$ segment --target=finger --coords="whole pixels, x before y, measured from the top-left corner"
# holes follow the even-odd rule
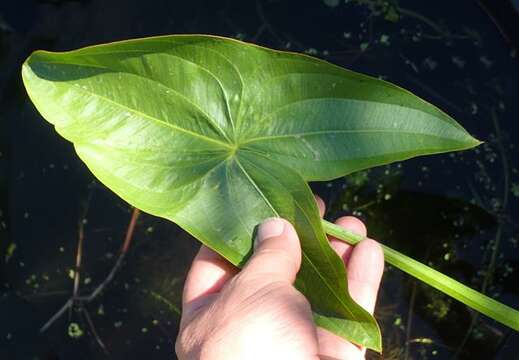
[[[336,220],[336,224],[357,234],[365,237],[367,235],[367,231],[366,227],[363,222],[355,217],[349,216],[345,216]],[[342,259],[344,263],[347,263],[351,254],[353,247],[345,242],[337,239],[333,237],[329,237],[331,246]]]
[[[206,246],[202,245],[192,264],[187,276],[183,293],[183,312],[189,312],[196,308],[203,298],[209,295],[220,291],[223,285],[238,272],[238,269],[228,262],[221,256]]]
[[[314,194],[314,195],[319,211],[320,216],[322,219],[325,213],[326,206],[324,202],[321,197],[317,196],[319,195]]]
[[[319,346],[319,355],[321,359],[325,358],[336,359],[355,359],[357,360],[364,359],[364,351],[359,347],[328,331],[328,330],[318,327],[317,330],[317,334]]]
[[[384,257],[382,248],[379,243],[371,239],[365,239],[358,243],[353,249],[347,265],[348,288],[351,296],[358,304],[371,313],[373,313],[382,276],[384,267]]]
[[[367,239],[362,241],[354,247],[337,239],[331,238],[330,241],[336,252],[340,255],[347,266],[348,274],[348,283],[349,293],[356,302],[372,314],[374,309],[383,270],[384,259],[382,250],[379,244],[375,240]],[[318,328],[318,338],[320,350],[320,354],[332,358],[343,359],[364,359],[366,349],[358,346],[346,341],[340,337],[324,329]],[[363,236],[367,236],[367,231],[365,225],[359,220],[353,217],[341,217],[335,223],[351,231]]]
[[[240,274],[241,277],[262,278],[269,282],[286,281],[293,283],[301,264],[301,249],[298,237],[296,232],[292,225],[286,220],[279,218],[272,218],[265,221],[259,226],[256,238],[254,253]]]

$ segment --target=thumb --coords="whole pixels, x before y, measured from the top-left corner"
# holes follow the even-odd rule
[[[264,221],[258,228],[255,243],[254,253],[242,271],[242,276],[257,278],[260,277],[270,282],[281,281],[285,281],[292,284],[295,280],[296,276],[301,264],[301,249],[299,239],[295,230],[289,222],[280,218],[271,218]]]

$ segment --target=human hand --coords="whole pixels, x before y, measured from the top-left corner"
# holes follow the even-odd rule
[[[309,303],[303,295],[292,286],[301,263],[301,250],[299,240],[293,226],[283,219],[269,219],[259,226],[254,253],[241,271],[233,266],[219,255],[203,245],[194,261],[187,277],[183,295],[183,310],[179,335],[176,342],[176,352],[180,360],[203,359],[215,360],[226,359],[363,359],[365,350],[315,325]],[[373,312],[383,269],[383,255],[381,247],[376,241],[367,239],[352,247],[338,240],[330,239],[331,245],[347,265],[349,291],[354,300],[367,310]],[[366,236],[366,228],[361,221],[353,217],[342,217],[335,223],[362,235]],[[322,215],[324,211],[324,203],[318,197],[317,201]]]

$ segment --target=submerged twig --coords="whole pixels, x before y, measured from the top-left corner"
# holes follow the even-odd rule
[[[501,159],[503,174],[503,189],[501,209],[497,215],[498,221],[498,227],[497,227],[489,263],[482,283],[481,290],[482,294],[486,294],[493,278],[498,254],[502,238],[504,221],[503,222],[502,215],[508,207],[510,183],[510,174],[509,163],[505,148],[503,144],[501,129],[499,123],[495,109],[493,107],[490,111],[496,135],[497,145]],[[453,358],[458,358],[470,337],[475,326],[481,314],[477,311],[472,318],[469,327],[455,353],[454,354]]]
[[[119,256],[111,270],[105,279],[92,291],[90,295],[81,297],[78,299],[85,301],[90,302],[96,298],[106,287],[113,279],[115,275],[121,266],[125,257],[131,242],[133,235],[136,223],[140,213],[139,209],[134,208],[127,230],[124,242],[121,248]]]
[[[71,308],[74,302],[74,300],[71,296],[65,303],[44,325],[40,328],[40,332],[43,333],[69,309]]]
[[[106,347],[97,332],[90,316],[85,307],[85,303],[89,303],[99,296],[102,292],[111,282],[122,265],[123,261],[130,246],[133,236],[137,220],[140,214],[139,209],[134,208],[132,214],[126,233],[126,235],[117,260],[111,270],[103,281],[88,295],[81,296],[79,291],[80,275],[84,238],[84,231],[83,222],[80,220],[78,246],[76,256],[76,267],[74,277],[74,283],[72,295],[58,311],[41,327],[40,332],[44,332],[67,311],[77,306],[79,310],[84,315],[92,333],[98,344],[104,352],[107,352]]]
[[[411,294],[408,312],[407,318],[406,329],[406,337],[404,355],[404,360],[407,360],[409,357],[411,332],[413,319],[413,314],[416,297],[417,289],[417,285],[416,280],[413,280],[413,284]]]
[[[415,11],[405,8],[398,6],[397,8],[399,13],[404,16],[418,20],[427,25],[439,35],[444,38],[449,39],[467,39],[471,37],[464,35],[460,35],[452,33],[446,28],[439,25],[429,18]]]
[[[419,87],[433,97],[444,103],[446,105],[451,108],[455,111],[460,114],[464,113],[464,110],[462,109],[437,91],[428,85],[424,83],[417,78],[413,76],[408,75],[407,74],[406,79],[413,83],[415,85]]]
[[[104,343],[101,339],[88,312],[83,306],[81,310],[89,326],[91,332],[96,340],[96,341],[105,354],[109,354],[108,353],[107,349]]]
[[[84,224],[83,219],[80,219],[78,227],[78,246],[76,254],[76,261],[75,265],[73,293],[73,297],[77,297],[79,289],[80,277],[80,272],[82,260],[83,247],[84,237]]]
[[[265,30],[269,32],[272,36],[280,45],[280,46],[284,46],[286,44],[283,40],[277,33],[267,17],[266,16],[262,5],[260,1],[256,0],[256,12],[262,23],[255,36],[255,40],[257,40]]]
[[[413,341],[412,342],[411,337],[413,318],[414,310],[416,302],[417,290],[417,285],[418,287],[417,281],[413,279],[413,284],[410,299],[406,327],[406,337],[404,355],[404,360],[407,360],[409,357],[410,349],[410,345]],[[427,262],[430,254],[431,248],[431,244],[429,242],[423,262]]]

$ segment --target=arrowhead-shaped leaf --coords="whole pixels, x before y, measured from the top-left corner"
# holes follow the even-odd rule
[[[300,236],[303,250],[303,263],[296,284],[309,300],[319,325],[353,342],[377,350],[381,349],[380,333],[375,319],[349,297],[343,263],[328,244],[312,194],[306,181],[331,179],[361,169],[421,155],[469,148],[479,143],[446,114],[408,92],[391,84],[346,70],[307,56],[271,50],[229,39],[210,36],[166,36],[107,44],[64,53],[34,52],[23,66],[23,79],[29,95],[40,112],[63,137],[73,142],[79,156],[103,183],[131,204],[149,213],[172,220],[236,265],[243,264],[250,252],[255,227],[267,217],[280,216],[292,222]]]

